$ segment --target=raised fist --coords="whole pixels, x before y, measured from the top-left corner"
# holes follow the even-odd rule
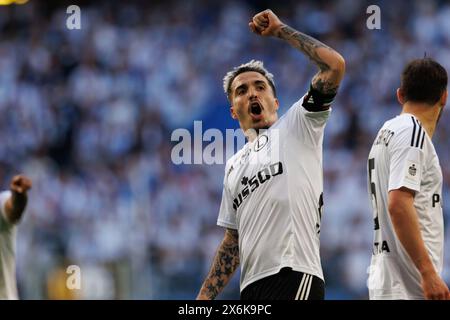
[[[278,31],[283,24],[279,18],[269,9],[267,9],[253,16],[252,20],[249,24],[250,29],[255,33],[264,36],[276,36]]]
[[[13,192],[21,194],[26,193],[32,186],[32,180],[27,177],[23,175],[17,175],[12,178],[10,185],[10,190]]]

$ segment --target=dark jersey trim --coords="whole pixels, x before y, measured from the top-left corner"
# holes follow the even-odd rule
[[[420,148],[421,149],[423,149],[424,141],[426,132],[424,131],[421,143]]]
[[[415,147],[419,147],[419,144],[422,131],[422,128],[419,124],[419,130],[417,136]]]
[[[325,111],[329,109],[337,93],[329,94],[325,94],[321,92],[316,89],[310,83],[310,88],[303,100],[302,106],[309,112],[316,112]]]
[[[424,141],[426,132],[425,131],[422,127],[419,121],[412,116],[411,117],[413,124],[413,130],[411,140],[411,147],[416,147],[422,149],[423,149]],[[418,131],[416,136],[416,127],[418,127]]]
[[[411,146],[414,146],[414,142],[416,127],[416,122],[415,122],[413,117],[411,115],[411,117],[413,124],[413,131],[411,139]]]

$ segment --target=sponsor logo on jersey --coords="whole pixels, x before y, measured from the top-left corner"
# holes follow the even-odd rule
[[[390,251],[387,241],[383,240],[381,243],[381,244],[378,242],[374,242],[373,251],[373,255],[375,255],[380,254],[384,252],[389,253]]]
[[[259,137],[258,138],[255,144],[254,149],[256,153],[266,146],[269,140],[268,136],[264,134]]]
[[[438,194],[433,194],[432,197],[432,207],[435,208],[438,203],[442,206],[441,200],[441,196]]]
[[[249,195],[257,190],[260,186],[268,181],[272,178],[283,173],[283,167],[281,162],[277,162],[266,167],[262,169],[256,174],[253,177],[249,178],[245,176],[241,179],[241,183],[244,187],[238,195],[233,201],[233,209],[236,210],[241,206],[244,200],[248,198]]]

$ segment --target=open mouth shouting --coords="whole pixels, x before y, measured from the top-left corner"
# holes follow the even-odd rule
[[[252,101],[254,102],[250,102],[249,107],[249,113],[251,117],[254,121],[258,121],[262,119],[263,119],[262,111],[263,111],[262,105],[257,101]]]

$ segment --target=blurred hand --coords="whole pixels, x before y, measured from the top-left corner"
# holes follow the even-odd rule
[[[450,293],[448,288],[444,281],[443,281],[435,271],[430,273],[422,276],[422,287],[424,294],[425,298],[431,300],[450,300]]]
[[[278,31],[283,24],[279,18],[269,9],[267,9],[255,15],[252,20],[249,24],[250,29],[255,33],[264,36],[276,36]]]
[[[12,178],[10,185],[10,190],[15,193],[22,194],[26,193],[32,186],[32,180],[27,177],[23,175],[17,175]]]

